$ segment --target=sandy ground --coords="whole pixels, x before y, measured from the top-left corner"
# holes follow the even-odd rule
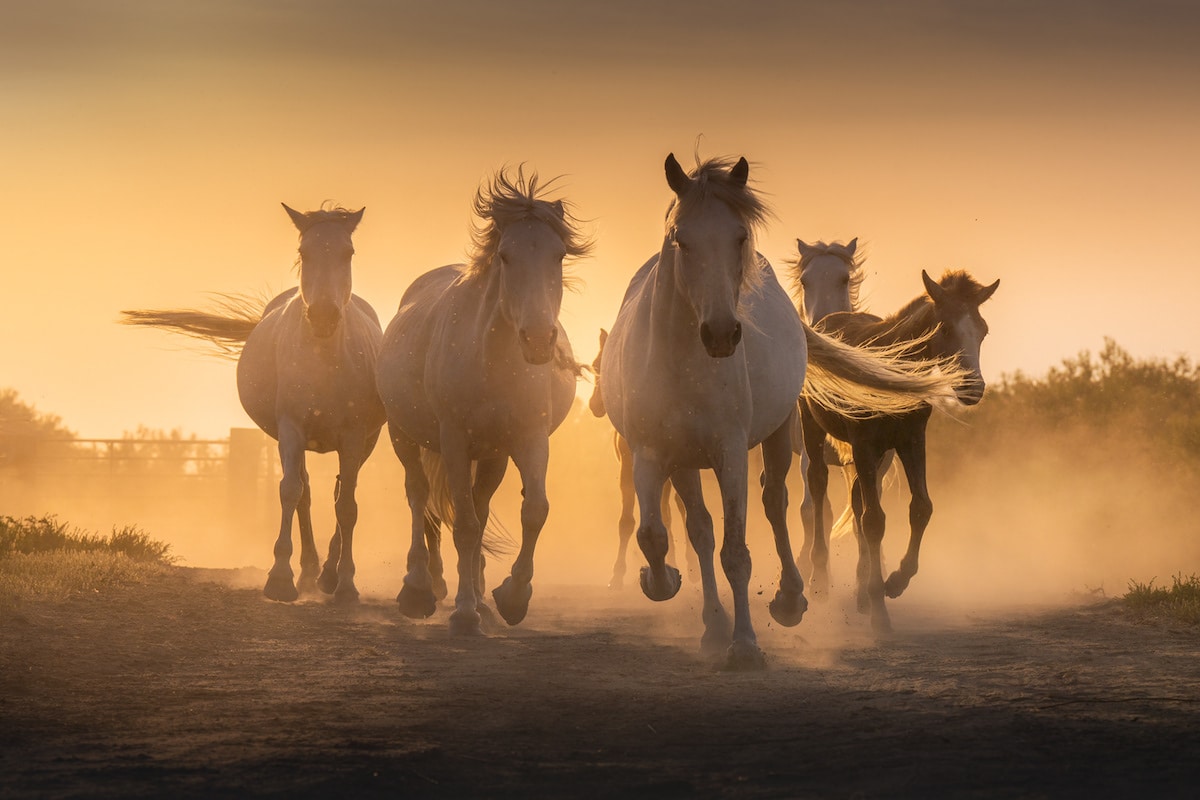
[[[770,668],[757,674],[724,673],[699,655],[695,590],[687,587],[669,604],[651,604],[636,591],[537,585],[527,621],[480,639],[451,638],[444,609],[424,623],[402,619],[389,598],[368,596],[355,608],[339,608],[318,599],[284,606],[261,597],[261,572],[176,568],[141,585],[56,603],[30,602],[0,622],[0,797],[260,796],[553,797],[1193,797],[1200,774],[1200,637],[1196,631],[1133,623],[1111,602],[973,616],[915,604],[893,604],[896,634],[882,642],[871,636],[866,621],[835,603],[816,608],[795,630],[768,626],[764,594],[755,610]]]

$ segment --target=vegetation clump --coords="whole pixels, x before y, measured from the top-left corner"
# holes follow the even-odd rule
[[[1140,619],[1169,620],[1182,622],[1192,625],[1200,625],[1200,576],[1192,575],[1185,578],[1181,575],[1176,575],[1170,588],[1163,586],[1155,586],[1153,579],[1147,583],[1131,581],[1129,590],[1123,598],[1124,605],[1134,616]]]

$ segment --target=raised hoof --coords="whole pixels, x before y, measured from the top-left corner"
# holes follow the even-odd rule
[[[431,580],[431,589],[434,596],[438,601],[444,600],[448,595],[448,587],[446,581],[440,575],[434,575]]]
[[[611,590],[617,591],[623,589],[624,583],[624,575],[620,574],[614,573],[607,586]]]
[[[269,575],[264,590],[264,595],[269,599],[281,602],[293,602],[298,599],[299,594],[290,576],[286,577],[273,575]]]
[[[789,593],[779,590],[769,605],[769,612],[774,620],[785,627],[792,627],[800,623],[808,607],[808,602],[803,593],[797,592]]]
[[[317,586],[323,593],[331,595],[337,591],[338,587],[338,574],[336,568],[326,565],[322,571],[317,581]]]
[[[525,618],[532,593],[532,587],[530,583],[519,586],[510,575],[492,593],[496,605],[496,609],[508,625],[513,626],[518,624]]]
[[[897,570],[891,574],[885,582],[885,592],[886,596],[893,599],[899,597],[907,588],[912,577]]]
[[[726,660],[722,668],[726,671],[758,671],[765,670],[766,666],[765,654],[755,644],[743,642],[735,642],[728,648]]]
[[[449,629],[452,636],[474,637],[483,636],[480,614],[473,610],[464,611],[457,609],[451,615],[449,621]]]
[[[406,583],[402,587],[397,597],[400,612],[405,616],[412,619],[421,619],[430,617],[436,611],[437,601],[433,592],[427,588],[423,589],[414,587]]]
[[[681,576],[678,570],[669,565],[665,565],[666,580],[661,585],[655,582],[653,572],[650,567],[642,567],[640,574],[640,582],[642,590],[647,597],[654,601],[665,601],[674,597],[679,591],[681,587]]]

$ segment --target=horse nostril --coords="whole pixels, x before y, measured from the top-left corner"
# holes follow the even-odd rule
[[[742,326],[740,322],[736,322],[735,324],[733,336],[732,341],[734,345],[738,344],[742,336]]]
[[[700,335],[702,343],[705,347],[711,349],[713,342],[713,338],[711,328],[707,322],[702,322],[700,326]]]

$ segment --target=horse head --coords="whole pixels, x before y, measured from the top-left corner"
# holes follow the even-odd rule
[[[799,259],[796,263],[796,273],[800,291],[802,317],[811,324],[820,320],[831,313],[856,311],[858,304],[858,289],[862,279],[861,265],[855,258],[857,247],[857,238],[846,244],[817,242],[811,245],[797,238]]]
[[[708,354],[715,358],[729,357],[735,353],[742,334],[739,306],[742,293],[760,272],[753,242],[755,227],[765,215],[765,208],[747,185],[749,166],[744,157],[731,166],[720,160],[712,160],[700,165],[692,175],[687,174],[671,153],[665,161],[666,180],[676,197],[669,213],[666,256],[672,259],[676,284],[695,314],[701,342]]]
[[[938,327],[928,345],[931,356],[954,358],[968,375],[955,388],[956,397],[963,405],[975,405],[982,399],[986,386],[981,370],[980,361],[981,345],[989,329],[979,310],[980,305],[992,296],[998,287],[999,280],[988,286],[982,286],[964,271],[947,272],[939,282],[933,281],[923,269],[922,280],[933,305]]]
[[[343,316],[343,310],[351,299],[351,262],[354,251],[351,235],[361,220],[365,208],[354,212],[343,209],[320,210],[306,213],[298,212],[284,204],[285,209],[300,233],[299,260],[300,282],[300,295],[305,307],[305,317],[313,333],[319,338],[327,338],[335,332]]]
[[[558,319],[563,296],[563,261],[566,255],[566,246],[558,233],[550,224],[531,216],[505,226],[501,234],[493,266],[499,275],[501,313],[517,333],[518,343],[525,361],[535,365],[547,364],[554,357],[558,334]],[[561,215],[561,205],[557,204]]]

